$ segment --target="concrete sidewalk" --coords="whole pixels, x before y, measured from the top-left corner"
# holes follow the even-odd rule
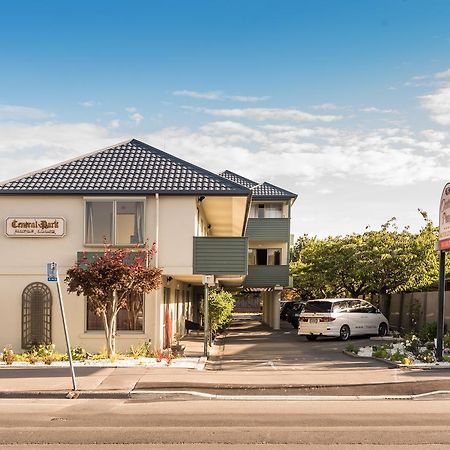
[[[119,368],[80,367],[75,369],[80,397],[121,397],[126,398],[133,394],[155,391],[159,392],[172,391],[182,392],[197,391],[208,393],[270,395],[413,395],[433,391],[450,391],[450,371],[446,370],[394,369],[386,367],[363,367],[338,365],[334,370],[331,362],[326,369],[319,366],[303,367],[277,367],[263,364],[255,370],[220,370],[222,360],[239,355],[240,345],[247,346],[251,335],[245,336],[245,343],[236,342],[227,348],[227,338],[219,340],[219,344],[212,347],[210,360],[204,370],[168,367],[164,368],[151,368],[141,367]],[[70,369],[49,366],[31,367],[4,367],[0,368],[0,397],[64,397],[72,388]],[[203,336],[199,334],[185,337],[183,342],[186,346],[185,355],[191,358],[201,358],[203,353]],[[272,340],[265,345],[274,345]]]

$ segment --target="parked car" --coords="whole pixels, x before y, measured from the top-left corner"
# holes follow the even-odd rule
[[[281,305],[280,312],[280,319],[283,320],[290,322],[290,318],[292,311],[297,310],[300,304],[304,304],[305,302],[298,299],[294,300],[286,301]]]
[[[300,315],[298,335],[305,336],[309,340],[315,340],[320,336],[335,336],[346,342],[350,336],[357,335],[375,335],[384,336],[388,334],[389,330],[389,324],[387,319],[378,308],[366,301],[358,299],[339,298],[337,299],[320,299],[307,301]]]
[[[299,325],[299,318],[301,313],[304,308],[306,302],[302,301],[295,301],[288,313],[287,320],[293,327],[297,329]]]
[[[287,322],[289,314],[293,307],[297,302],[296,300],[292,300],[288,301],[284,301],[280,306],[280,319],[282,320],[286,320]]]

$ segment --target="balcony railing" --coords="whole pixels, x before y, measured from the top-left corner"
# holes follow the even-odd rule
[[[247,237],[194,237],[193,246],[193,274],[230,275],[247,275],[248,241]]]
[[[262,288],[269,287],[273,287],[277,285],[285,287],[289,286],[289,265],[250,265],[248,268],[248,274],[244,282],[244,287],[257,287]]]
[[[257,218],[250,218],[247,225],[246,236],[251,240],[285,241],[289,242],[290,230],[290,219],[286,218],[265,218],[261,219]]]

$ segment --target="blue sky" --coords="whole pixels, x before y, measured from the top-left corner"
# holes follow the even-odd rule
[[[228,168],[257,181],[267,180],[300,194],[293,213],[295,234],[340,234],[363,230],[367,224],[375,228],[394,215],[402,225],[420,226],[419,206],[435,217],[441,188],[448,181],[450,144],[450,2],[445,0],[271,1],[72,1],[0,1],[0,179],[5,179],[134,137],[216,172]]]

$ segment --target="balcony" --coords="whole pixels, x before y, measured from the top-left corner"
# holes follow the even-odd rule
[[[253,287],[257,288],[274,287],[276,284],[284,287],[289,287],[289,265],[250,265],[248,268],[248,275],[244,282],[244,287]]]
[[[250,218],[247,225],[246,236],[251,240],[281,241],[289,242],[290,230],[290,219],[286,218]]]
[[[228,275],[247,275],[248,241],[247,237],[194,237],[193,246],[193,274]]]

